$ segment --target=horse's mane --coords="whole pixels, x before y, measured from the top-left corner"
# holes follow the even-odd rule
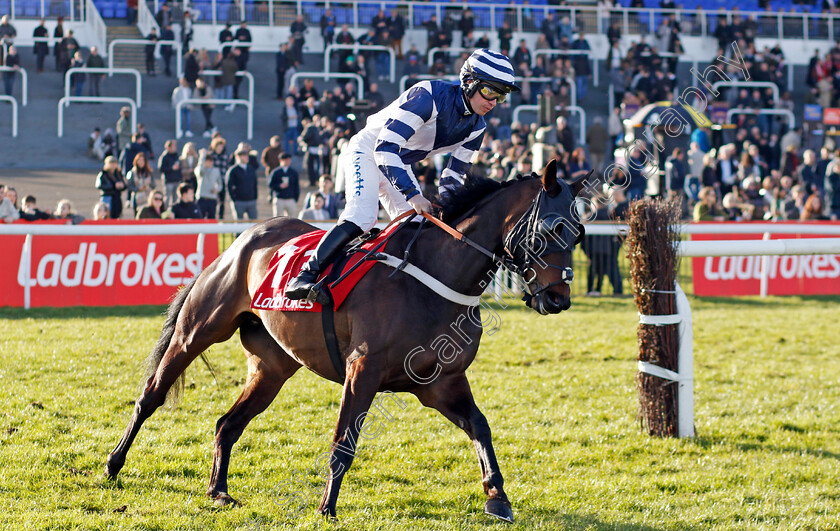
[[[441,199],[437,213],[440,219],[449,225],[457,220],[471,208],[484,198],[500,190],[508,187],[520,181],[538,177],[535,173],[528,176],[517,175],[516,179],[503,182],[499,182],[489,178],[476,176],[467,176],[463,185],[446,194],[445,199]]]

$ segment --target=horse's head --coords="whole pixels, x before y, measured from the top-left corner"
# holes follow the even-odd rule
[[[574,278],[572,266],[572,248],[583,239],[584,230],[575,209],[575,196],[582,186],[582,179],[572,185],[556,178],[556,164],[553,159],[545,168],[541,181],[541,185],[529,208],[508,232],[504,240],[504,247],[513,270],[520,274],[530,290],[523,299],[529,307],[544,315],[558,313],[570,307],[570,285]]]

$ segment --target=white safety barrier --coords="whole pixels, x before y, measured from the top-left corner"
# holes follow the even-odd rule
[[[111,76],[114,74],[129,74],[135,77],[136,102],[137,108],[142,108],[142,82],[140,73],[136,69],[128,68],[105,68],[83,67],[74,67],[67,70],[65,74],[64,89],[64,93],[65,97],[70,97],[70,79],[72,74],[77,73],[104,74]]]
[[[586,55],[593,63],[592,71],[593,77],[593,85],[598,88],[599,84],[599,71],[598,60],[591,50],[567,49],[537,49],[532,55],[532,67],[536,65],[536,58],[540,55],[555,55],[559,56],[582,55]]]
[[[677,230],[682,234],[704,234],[708,235],[747,234],[791,234],[840,236],[840,225],[813,223],[798,224],[748,223],[737,222],[733,223],[717,223],[681,224]],[[586,233],[592,235],[617,235],[626,234],[628,226],[624,224],[596,223],[598,224],[585,224]]]
[[[419,74],[413,78],[418,81],[429,80],[439,80],[458,81],[460,76],[454,75],[450,75],[438,76],[426,74]],[[413,79],[408,75],[403,75],[399,80],[398,85],[401,93],[405,91],[407,87],[407,83],[409,79]]]
[[[240,99],[211,99],[189,98],[179,101],[176,105],[175,111],[176,125],[176,138],[180,139],[183,135],[181,124],[181,110],[184,105],[191,104],[238,105],[246,106],[247,116],[247,125],[246,138],[250,141],[253,137],[253,106],[249,101]]]
[[[584,145],[586,141],[586,114],[584,109],[576,105],[572,105],[563,107],[563,110],[578,114],[580,118],[579,135],[579,145]],[[519,105],[513,110],[512,121],[515,122],[520,121],[519,119],[521,112],[539,112],[539,105]]]
[[[253,109],[254,104],[255,80],[253,74],[245,70],[241,71],[236,71],[236,77],[243,77],[247,78],[249,82],[248,89],[248,98],[247,100]],[[222,76],[222,70],[203,70],[199,75],[206,76]]]
[[[726,123],[731,123],[731,118],[736,115],[778,115],[788,117],[788,124],[790,129],[795,129],[795,116],[793,112],[788,109],[764,109],[736,108],[734,109],[729,109],[726,114]]]
[[[840,238],[808,238],[806,239],[749,240],[727,241],[687,241],[679,242],[678,252],[682,257],[725,256],[754,256],[840,254]]]
[[[336,50],[352,50],[355,54],[360,50],[371,50],[379,52],[385,52],[389,54],[390,64],[390,71],[389,80],[393,83],[396,79],[396,54],[393,48],[382,45],[340,44],[329,44],[324,51],[324,69],[325,73],[330,73],[331,63],[331,53]]]
[[[57,135],[59,138],[63,137],[63,116],[64,108],[71,103],[127,103],[131,108],[131,130],[135,132],[137,119],[136,104],[132,98],[124,97],[109,97],[69,96],[65,96],[60,99],[58,103],[58,130]]]
[[[453,75],[438,76],[427,74],[418,74],[413,79],[418,81],[427,80],[440,80],[459,81],[459,76]],[[551,77],[528,77],[516,76],[514,80],[521,83],[525,82],[536,83],[550,83],[556,80]],[[576,105],[577,101],[576,84],[568,84],[571,104]],[[408,75],[405,75],[400,78],[398,85],[401,93],[405,91],[407,83],[412,78]],[[529,105],[520,105],[522,106],[529,107]]]
[[[359,74],[353,73],[335,73],[313,72],[297,72],[290,77],[289,86],[290,87],[294,86],[297,80],[303,78],[342,79],[351,79],[356,81],[358,89],[358,99],[364,99],[364,79]]]
[[[695,433],[694,425],[693,366],[693,329],[692,316],[689,302],[679,284],[675,283],[675,296],[677,313],[672,315],[645,315],[639,314],[640,324],[660,326],[678,324],[679,345],[678,350],[678,367],[677,372],[672,371],[648,362],[638,361],[638,370],[643,373],[649,374],[678,384],[677,393],[678,417],[678,437],[694,437]]]
[[[13,96],[0,95],[0,101],[7,101],[11,103],[12,107],[12,137],[18,137],[18,104],[16,100]]]
[[[28,74],[26,70],[22,68],[16,68],[4,66],[0,66],[0,72],[16,72],[20,74],[22,79],[21,89],[22,91],[22,106],[28,106]]]
[[[719,81],[712,84],[712,90],[718,92],[719,87],[728,88],[730,87],[738,89],[745,88],[771,88],[773,93],[774,100],[774,104],[778,104],[780,98],[779,95],[779,88],[774,82],[748,81]]]
[[[448,47],[434,47],[430,48],[427,52],[427,66],[430,67],[434,64],[434,55],[438,53],[444,53],[451,56],[453,52],[459,54],[466,51],[470,52],[476,49],[456,46],[450,46]]]
[[[155,56],[160,58],[160,53],[159,49],[161,45],[168,45],[174,48],[173,54],[176,56],[176,73],[178,78],[183,77],[182,60],[183,62],[182,46],[181,42],[173,40],[159,40],[155,42]],[[144,39],[134,39],[114,39],[108,46],[108,68],[114,72],[114,50],[117,45],[151,45],[151,41]]]

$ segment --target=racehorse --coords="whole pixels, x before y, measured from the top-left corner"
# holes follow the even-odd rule
[[[343,385],[341,404],[330,453],[329,474],[318,512],[334,518],[341,481],[351,464],[363,419],[379,391],[410,392],[425,406],[433,408],[466,432],[476,447],[486,496],[485,513],[510,522],[514,519],[493,447],[487,420],[476,405],[465,372],[477,354],[482,328],[478,306],[466,306],[446,299],[408,275],[377,264],[362,278],[335,314],[335,328],[344,368],[342,376],[328,356],[320,313],[253,310],[249,306],[273,255],[287,240],[315,229],[309,224],[290,218],[275,218],[256,225],[243,232],[226,251],[177,294],[170,306],[161,335],[147,362],[148,377],[123,436],[107,459],[106,475],[114,480],[125,463],[126,455],[143,422],[166,401],[167,394],[183,388],[183,371],[211,345],[229,339],[238,328],[250,370],[244,390],[230,410],[218,420],[215,432],[213,466],[207,494],[218,506],[238,503],[228,493],[227,477],[231,449],[249,422],[269,406],[285,382],[302,366],[327,379]],[[525,296],[528,306],[543,314],[556,314],[570,307],[571,250],[584,234],[572,207],[581,186],[556,179],[556,166],[552,160],[542,174],[500,184],[485,178],[443,200],[441,218],[467,238],[459,241],[437,227],[426,227],[413,239],[410,229],[393,235],[384,250],[402,251],[412,238],[411,263],[455,291],[477,298],[502,263],[522,275],[530,293]],[[434,348],[423,348],[433,338],[446,338],[446,359]]]

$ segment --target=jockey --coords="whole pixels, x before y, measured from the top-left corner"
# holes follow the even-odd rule
[[[353,136],[342,152],[339,162],[345,169],[347,204],[336,225],[323,236],[314,255],[303,267],[299,275],[290,281],[285,292],[285,298],[296,300],[309,297],[320,273],[349,241],[372,228],[377,220],[379,200],[392,219],[411,209],[418,213],[431,211],[431,203],[421,193],[410,165],[440,153],[452,154],[440,177],[439,192],[443,197],[450,190],[463,184],[464,176],[470,167],[473,154],[481,145],[486,126],[484,116],[511,92],[520,90],[515,82],[512,64],[504,54],[485,49],[478,49],[467,59],[460,72],[460,84],[438,80],[419,82],[400,95],[398,99],[384,109],[368,118],[365,128]],[[329,303],[325,295],[313,293],[319,303]]]

